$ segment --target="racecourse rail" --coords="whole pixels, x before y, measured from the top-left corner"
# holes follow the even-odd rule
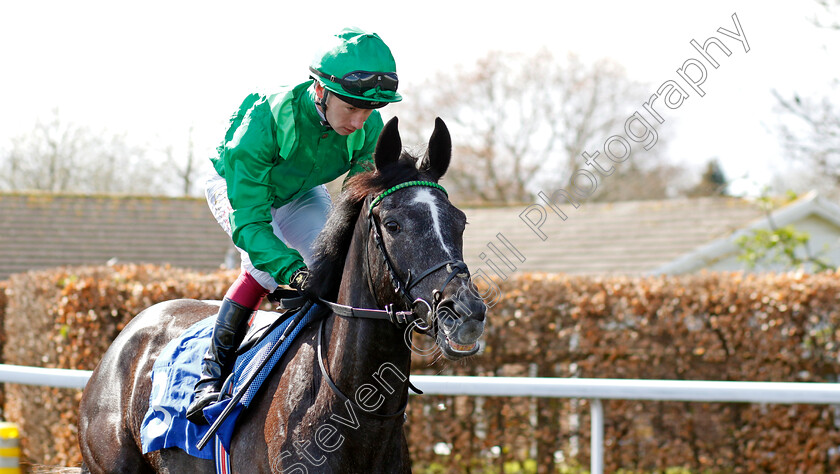
[[[591,474],[602,474],[604,453],[604,414],[601,400],[606,399],[706,402],[726,402],[792,404],[840,404],[840,383],[806,383],[660,380],[567,378],[445,376],[416,375],[411,377],[412,382],[427,395],[450,395],[524,397],[577,398],[590,400],[591,420]],[[0,382],[68,388],[83,388],[92,372],[84,370],[54,369],[0,364]]]

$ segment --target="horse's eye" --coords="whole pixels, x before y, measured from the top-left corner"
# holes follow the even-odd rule
[[[389,221],[384,223],[384,225],[387,231],[391,233],[398,233],[400,230],[400,226],[397,222],[393,221]]]

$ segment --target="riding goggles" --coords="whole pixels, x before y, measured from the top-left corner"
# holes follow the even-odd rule
[[[396,92],[398,85],[398,75],[394,72],[387,73],[383,72],[355,71],[347,73],[341,78],[323,73],[314,68],[310,67],[310,71],[323,78],[341,85],[342,89],[352,95],[368,97],[379,91],[387,91]]]

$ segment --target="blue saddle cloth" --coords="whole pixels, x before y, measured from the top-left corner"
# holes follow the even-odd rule
[[[166,448],[176,447],[193,456],[204,459],[214,459],[214,443],[209,443],[200,451],[195,445],[206,435],[214,421],[232,399],[228,398],[204,408],[204,413],[210,424],[198,426],[186,420],[186,411],[192,399],[194,387],[200,376],[202,359],[209,346],[216,316],[214,315],[193,325],[179,337],[169,342],[164,348],[154,364],[152,372],[152,387],[148,409],[141,426],[142,453],[147,453]],[[317,317],[323,309],[322,305],[313,305],[297,326],[291,329],[289,334],[249,387],[244,387],[245,383],[262,362],[294,318],[289,318],[279,325],[260,341],[237,359],[234,370],[232,394],[246,389],[245,393],[215,434],[225,449],[229,450],[236,419],[240,412],[251,403],[255,394],[302,328]]]

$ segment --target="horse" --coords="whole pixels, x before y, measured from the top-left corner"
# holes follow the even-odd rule
[[[460,360],[475,354],[485,325],[486,306],[472,281],[462,255],[462,239],[466,223],[465,214],[451,203],[438,182],[449,166],[452,148],[449,130],[438,117],[425,154],[421,158],[403,150],[396,117],[384,126],[374,151],[374,169],[349,178],[314,246],[311,292],[331,308],[320,323],[304,327],[239,420],[229,446],[232,473],[298,472],[373,473],[412,472],[404,429],[412,353],[417,353],[411,331],[424,333],[434,341],[428,346],[447,359]],[[163,346],[195,323],[216,313],[216,304],[186,299],[157,303],[138,314],[115,339],[90,377],[80,402],[78,437],[83,458],[82,473],[188,473],[215,472],[214,461],[195,458],[174,447],[142,454],[139,428],[149,406],[151,369]]]

